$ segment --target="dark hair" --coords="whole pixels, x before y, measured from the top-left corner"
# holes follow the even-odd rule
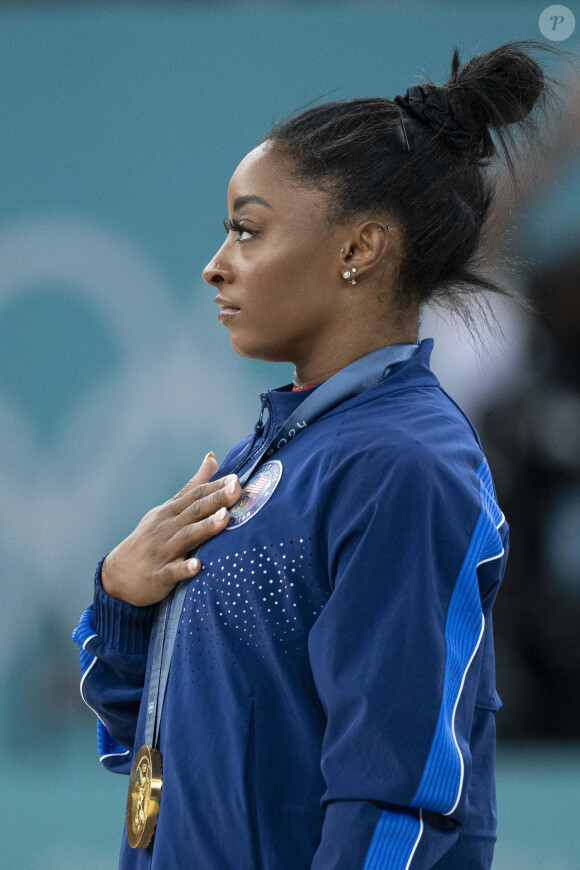
[[[437,94],[447,101],[457,122],[477,144],[472,150],[461,149],[388,98],[347,99],[318,106],[276,125],[261,142],[270,140],[291,160],[292,174],[302,184],[313,184],[327,195],[330,226],[373,211],[395,217],[402,230],[403,248],[397,287],[397,302],[403,309],[433,300],[460,315],[473,326],[473,299],[485,313],[479,291],[488,291],[514,297],[514,290],[481,273],[482,258],[478,254],[483,228],[495,195],[495,181],[485,170],[498,150],[488,128],[494,129],[516,189],[517,179],[510,150],[519,151],[508,125],[517,125],[531,154],[540,125],[529,114],[536,105],[545,113],[547,97],[558,100],[547,82],[560,83],[544,75],[541,66],[522,49],[535,48],[562,53],[533,39],[506,44],[490,52],[476,56],[461,68],[458,48],[453,51],[450,80],[439,88],[429,80],[421,86],[425,95]]]

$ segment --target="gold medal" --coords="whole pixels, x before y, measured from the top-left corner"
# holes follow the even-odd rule
[[[143,745],[136,754],[130,777],[126,815],[126,826],[128,842],[132,848],[146,848],[150,843],[154,833],[158,816],[162,784],[162,760],[161,753],[152,747]]]

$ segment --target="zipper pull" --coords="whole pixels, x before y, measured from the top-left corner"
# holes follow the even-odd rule
[[[260,395],[262,403],[259,418],[255,426],[255,434],[260,435],[264,428],[264,424],[263,419],[264,411],[266,407],[266,401],[267,393],[265,392]]]

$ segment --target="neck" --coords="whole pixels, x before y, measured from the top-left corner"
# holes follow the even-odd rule
[[[316,385],[328,379],[354,361],[382,347],[397,344],[414,344],[417,340],[417,331],[409,330],[399,335],[389,337],[385,336],[372,339],[370,337],[354,346],[342,346],[337,342],[330,350],[326,348],[317,352],[301,362],[295,361],[295,368],[293,382],[293,386],[299,388]]]

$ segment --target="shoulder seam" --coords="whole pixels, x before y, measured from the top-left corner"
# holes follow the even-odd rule
[[[475,427],[469,418],[462,409],[452,397],[447,393],[443,387],[439,383],[438,388],[440,391],[447,399],[459,412],[470,428],[474,436],[476,442],[482,451],[483,449],[477,431]]]

